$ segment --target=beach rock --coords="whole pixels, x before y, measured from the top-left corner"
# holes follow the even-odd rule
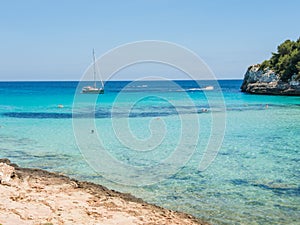
[[[261,70],[259,64],[256,64],[249,67],[245,75],[241,88],[241,92],[246,92],[252,94],[257,94],[280,95],[287,95],[300,96],[300,82],[296,79],[298,75],[293,75],[289,81],[285,82],[281,81],[276,73],[270,69]]]
[[[15,168],[19,167],[17,164],[13,163],[11,163],[11,161],[9,159],[5,158],[0,158],[0,163],[6,163],[6,164],[11,166]]]
[[[101,224],[165,224],[208,225],[208,223],[202,221],[190,215],[162,208],[158,206],[146,203],[141,199],[135,197],[130,194],[124,194],[94,183],[75,180],[63,175],[39,169],[16,167],[15,169],[6,163],[0,162],[1,182],[6,181],[11,182],[5,186],[0,184],[0,197],[1,201],[0,208],[0,224],[84,224],[88,225]],[[15,175],[17,179],[10,179]]]
[[[0,163],[7,163],[5,164],[10,165],[11,161],[9,159],[5,158],[0,158]]]
[[[11,166],[1,162],[0,165],[0,184],[9,184],[9,183],[11,180],[15,175],[15,168]]]

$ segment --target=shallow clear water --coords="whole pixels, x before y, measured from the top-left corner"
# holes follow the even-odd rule
[[[73,107],[73,103],[77,82],[0,82],[0,158],[6,157],[23,167],[33,167],[62,172],[75,178],[96,182],[121,191],[129,192],[150,202],[176,210],[187,212],[216,224],[297,224],[300,219],[300,157],[299,153],[300,131],[300,97],[268,96],[249,95],[239,92],[240,81],[219,81],[226,105],[225,113],[217,101],[208,102],[207,98],[216,99],[221,90],[217,87],[205,95],[194,82],[182,81],[173,86],[168,83],[143,81],[139,83],[115,82],[107,83],[106,93],[98,97],[95,111],[91,103],[94,97],[88,96],[80,96],[78,107]],[[135,187],[111,182],[105,173],[100,174],[91,169],[77,145],[72,126],[72,108],[74,117],[83,122],[91,118],[91,112],[95,112],[95,134],[85,129],[80,130],[83,143],[92,151],[98,149],[91,144],[95,135],[101,139],[103,146],[111,156],[126,165],[141,168],[154,167],[173,153],[180,140],[182,140],[179,158],[192,149],[192,155],[177,173],[171,175],[157,183],[141,187]],[[212,111],[219,115],[226,115],[226,126],[224,140],[216,158],[207,170],[199,171],[199,164],[211,133]],[[146,172],[146,168],[128,178],[128,182],[139,183]],[[112,166],[110,178],[126,172]],[[193,138],[196,132],[198,139],[196,146]],[[182,128],[182,120],[187,124],[187,129]],[[134,138],[122,131],[131,131]],[[203,82],[204,87],[211,82]],[[187,101],[191,99],[195,107]],[[153,173],[163,173],[159,169]],[[59,103],[65,107],[59,108]],[[156,181],[154,176],[151,181]],[[127,88],[120,92],[128,84]]]

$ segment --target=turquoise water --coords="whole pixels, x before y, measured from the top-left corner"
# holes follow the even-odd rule
[[[143,81],[131,84],[127,82],[110,82],[106,84],[106,93],[98,98],[95,107],[92,103],[94,96],[79,95],[79,105],[73,105],[77,82],[0,82],[0,158],[6,157],[23,167],[35,167],[64,173],[74,178],[92,181],[120,191],[129,192],[150,202],[176,210],[187,212],[215,224],[297,224],[300,219],[300,169],[299,165],[300,121],[300,97],[269,96],[249,95],[239,92],[240,80],[218,81],[222,89],[217,88],[205,94],[199,88],[195,82],[185,81],[178,82],[173,86],[168,83]],[[93,144],[94,137],[99,138],[106,151],[117,161],[135,168],[143,168],[137,173],[127,177],[128,184],[123,186],[117,179],[120,174],[126,178],[127,171],[114,167],[111,162],[102,166],[108,167],[109,174],[94,171],[84,159],[89,157],[78,146],[74,135],[72,115],[83,124],[88,124],[92,116],[91,112],[95,113],[95,131],[80,129],[81,143],[96,154],[98,149]],[[226,122],[225,136],[216,158],[206,170],[199,172],[199,165],[211,135],[212,113],[225,116]],[[128,185],[142,183],[147,174],[147,165],[158,169],[149,171],[157,177],[167,171],[159,170],[159,162],[171,155],[179,144],[179,140],[183,140],[178,158],[184,158],[185,154],[193,153],[176,173],[166,174],[166,179],[157,180],[151,176],[152,185],[137,187]],[[227,111],[223,110],[217,98],[223,93]],[[195,144],[195,133],[198,138]],[[65,107],[59,108],[59,103]],[[208,81],[202,85],[209,85]],[[213,101],[207,102],[210,97]],[[190,99],[194,105],[189,104]]]

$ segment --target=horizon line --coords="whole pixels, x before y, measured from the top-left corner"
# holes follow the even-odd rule
[[[0,82],[95,82],[92,80],[83,80],[85,81],[77,80],[0,80]],[[137,80],[129,79],[127,80],[113,80],[103,81],[104,83],[107,82],[112,82],[129,81],[164,81],[168,80],[175,81],[193,81],[193,79],[170,79],[162,80],[156,79],[158,80],[153,79],[147,80]],[[224,80],[243,80],[243,78],[224,78],[220,79],[216,79],[217,81]],[[199,81],[214,81],[214,79],[208,79],[206,80],[196,80]]]

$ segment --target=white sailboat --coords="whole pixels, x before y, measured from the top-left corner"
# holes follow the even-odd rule
[[[97,87],[96,76],[96,69],[95,56],[95,52],[93,48],[93,67],[94,81],[94,85],[92,86],[86,86],[82,88],[82,93],[87,94],[104,94],[104,84],[101,78],[101,83],[102,87]]]

